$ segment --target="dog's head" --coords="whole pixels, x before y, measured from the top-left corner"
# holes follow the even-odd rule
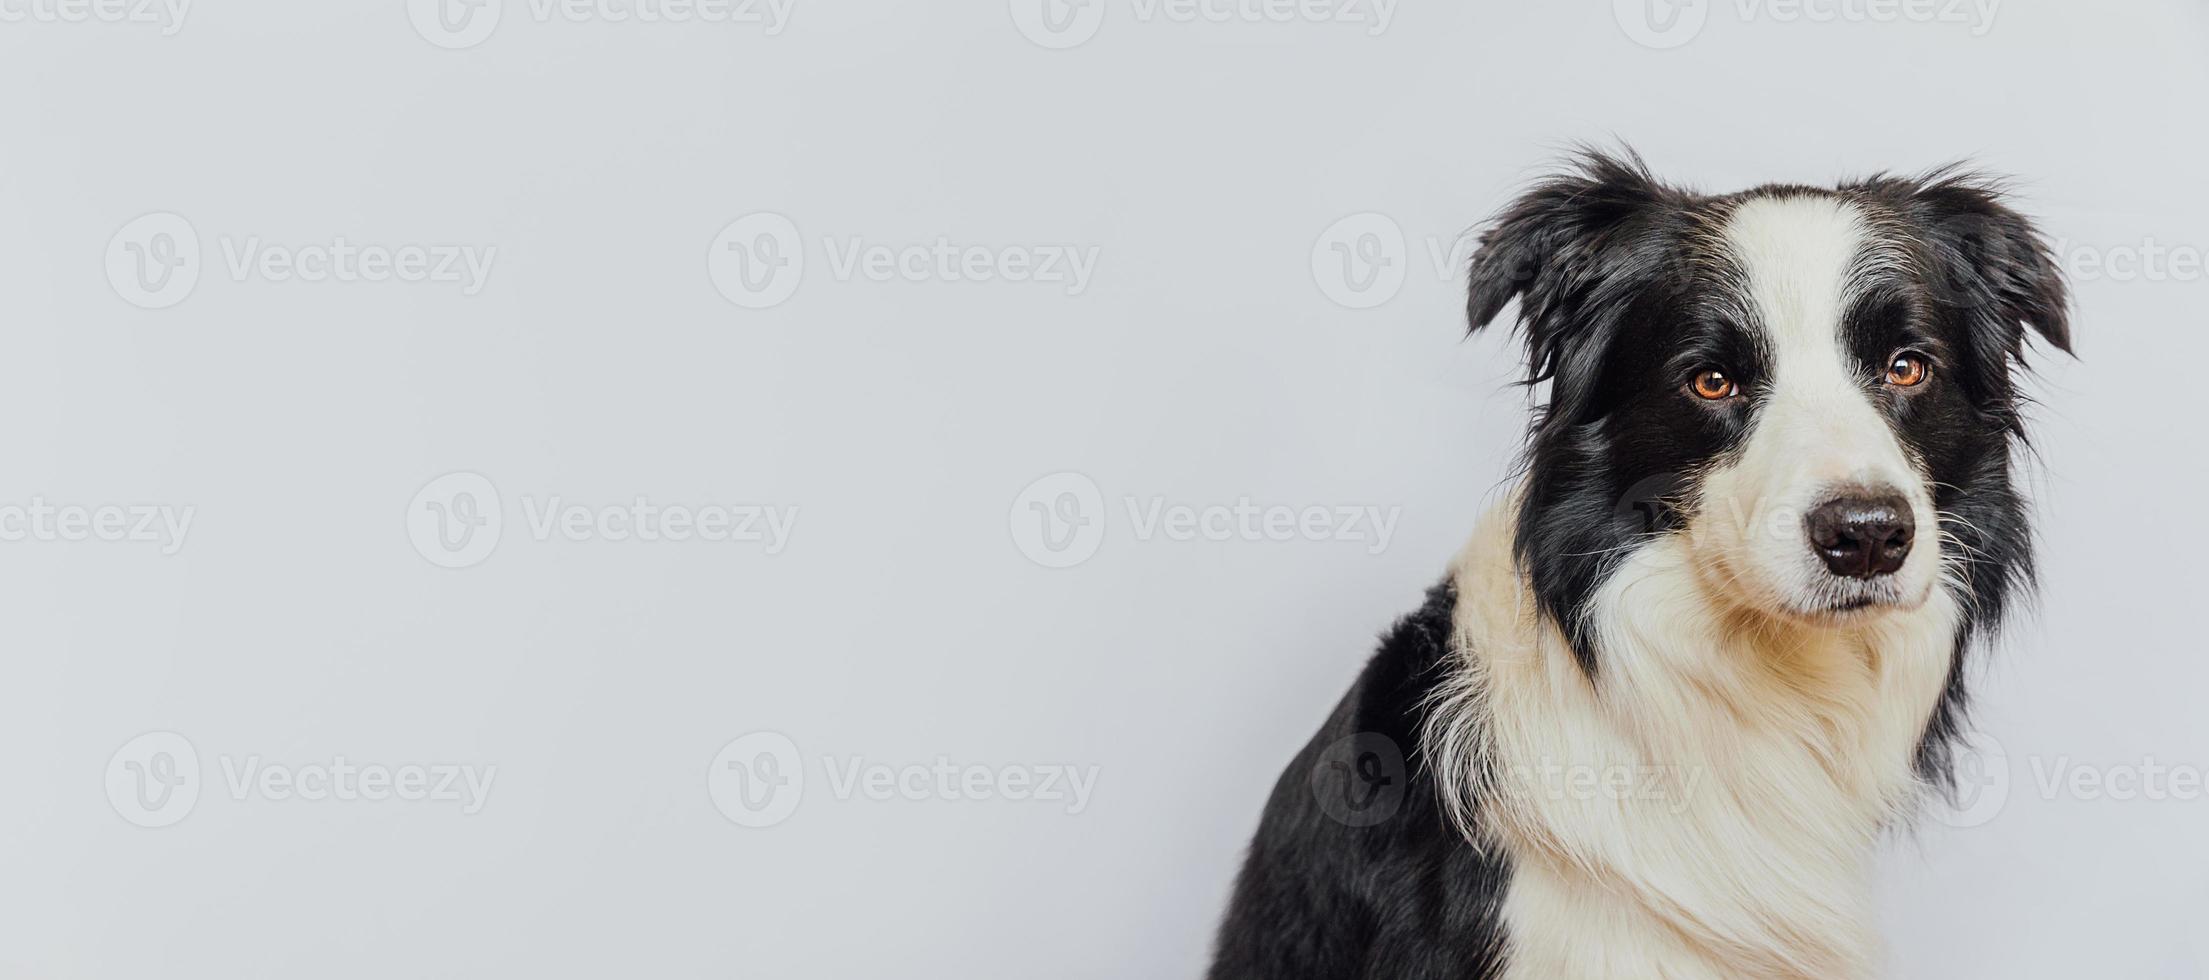
[[[1530,436],[1516,551],[1543,609],[1568,633],[1584,668],[1595,672],[1599,656],[1583,618],[1598,587],[1633,554],[1650,543],[1674,535],[1710,596],[1746,614],[1815,627],[1846,627],[1923,604],[1937,587],[1952,590],[1976,627],[2000,616],[2005,595],[2030,569],[2023,507],[2010,482],[2012,444],[2023,436],[2014,374],[2030,328],[2068,352],[2065,286],[2039,234],[1986,180],[1948,170],[1917,178],[1878,177],[1826,189],[1777,185],[1711,197],[1663,185],[1635,158],[1590,154],[1510,205],[1482,237],[1470,274],[1469,321],[1478,330],[1515,298],[1528,351],[1528,383],[1548,386]]]

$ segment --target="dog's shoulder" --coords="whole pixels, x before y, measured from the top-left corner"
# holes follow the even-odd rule
[[[1429,696],[1450,666],[1456,589],[1447,579],[1428,590],[1421,605],[1382,634],[1378,648],[1330,716],[1281,775],[1263,814],[1220,937],[1213,978],[1241,977],[1491,975],[1501,948],[1495,908],[1509,875],[1506,866],[1469,845],[1445,819],[1420,740]]]
[[[1428,589],[1421,607],[1403,616],[1381,636],[1379,645],[1337,713],[1350,729],[1342,734],[1371,733],[1391,738],[1410,756],[1418,755],[1421,724],[1431,693],[1449,668],[1457,592],[1454,578],[1446,578]]]

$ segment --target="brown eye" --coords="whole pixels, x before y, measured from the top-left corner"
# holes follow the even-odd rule
[[[1886,378],[1887,383],[1899,387],[1913,387],[1923,383],[1929,374],[1929,365],[1923,357],[1917,354],[1905,353],[1896,356],[1887,369]]]
[[[1714,369],[1704,371],[1696,375],[1691,383],[1691,390],[1698,398],[1715,401],[1731,397],[1739,393],[1739,387],[1736,382],[1723,372]]]

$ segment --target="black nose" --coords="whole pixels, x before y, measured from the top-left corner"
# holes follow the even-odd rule
[[[1844,496],[1827,502],[1811,510],[1805,519],[1810,545],[1834,574],[1856,578],[1870,578],[1895,572],[1901,567],[1911,548],[1915,528],[1909,505],[1898,496]]]

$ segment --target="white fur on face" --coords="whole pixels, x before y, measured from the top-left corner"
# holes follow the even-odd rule
[[[1742,289],[1768,354],[1765,392],[1746,442],[1734,457],[1705,474],[1698,512],[1686,532],[1709,586],[1757,611],[1792,619],[1834,619],[1833,605],[1852,600],[1873,600],[1866,614],[1924,603],[1938,575],[1939,538],[1930,490],[1873,400],[1875,379],[1848,353],[1842,334],[1843,319],[1867,275],[1895,257],[1873,239],[1863,215],[1850,204],[1822,196],[1754,198],[1738,207],[1722,230],[1724,245],[1744,273]],[[1898,572],[1868,581],[1833,576],[1809,545],[1804,519],[1808,511],[1851,488],[1898,494],[1909,503],[1919,532],[1910,554]]]

